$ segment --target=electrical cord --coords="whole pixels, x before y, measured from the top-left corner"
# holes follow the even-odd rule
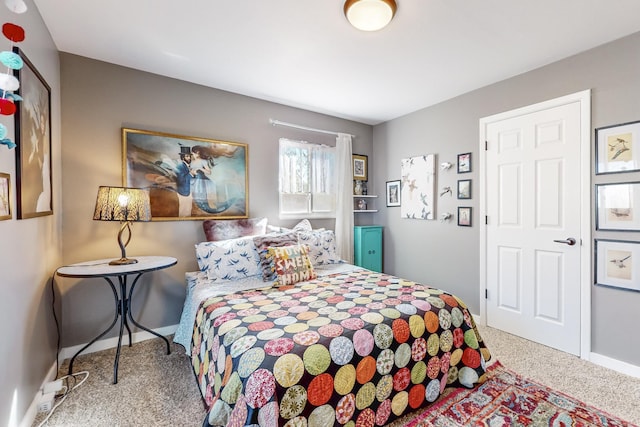
[[[63,386],[65,390],[63,394],[56,397],[60,399],[53,407],[50,411],[46,417],[37,427],[41,427],[48,423],[49,419],[53,414],[56,409],[63,403],[70,393],[82,385],[86,381],[89,376],[88,370],[79,372],[64,376],[58,379],[67,380],[67,382],[69,378],[73,378],[75,383],[76,378],[74,377],[81,375],[85,375],[81,381],[77,383],[71,388],[67,386]]]
[[[82,264],[68,265],[62,266],[57,268],[51,278],[50,284],[52,297],[52,311],[56,328],[57,337],[56,352],[56,375],[54,381],[58,379],[59,372],[59,362],[60,346],[61,340],[60,325],[56,314],[55,303],[56,298],[54,285],[55,283],[55,278],[58,272],[61,268],[70,267],[80,267],[102,265],[106,265],[109,263],[97,263],[95,264]]]
[[[60,327],[55,308],[55,289],[54,285],[55,281],[55,275],[57,274],[58,268],[56,270],[51,278],[51,282],[50,283],[51,287],[52,299],[52,311],[56,327],[57,338],[56,353],[56,376],[54,380],[58,380],[59,363],[60,341],[61,340]]]
[[[74,267],[83,266],[101,265],[107,263],[102,263],[98,264],[80,264],[58,267],[52,276],[50,282],[50,286],[52,298],[52,312],[56,328],[57,339],[56,342],[56,375],[53,381],[61,380],[65,380],[66,385],[63,385],[64,392],[53,399],[60,399],[52,408],[49,413],[39,426],[42,426],[46,424],[54,412],[64,401],[69,394],[85,382],[89,375],[89,371],[83,371],[66,375],[62,377],[58,377],[60,368],[59,363],[61,339],[60,324],[56,312],[55,301],[56,303],[55,284],[55,278],[60,268],[74,266]],[[85,375],[83,379],[78,383],[76,377],[80,375]],[[69,379],[73,379],[74,383],[73,387],[69,387]]]

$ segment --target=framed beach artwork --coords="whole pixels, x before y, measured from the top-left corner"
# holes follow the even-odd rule
[[[401,194],[400,198],[401,204],[401,218],[416,219],[431,220],[435,219],[435,154],[426,155],[408,158],[401,160]]]
[[[10,198],[10,175],[6,173],[0,173],[0,220],[4,220],[11,219]]]
[[[606,240],[596,240],[596,285],[614,287],[636,291],[640,291],[640,243],[628,241]]]
[[[20,48],[14,47],[13,51],[19,55],[25,64],[20,70],[14,70],[14,75],[20,82],[20,87],[16,92],[22,99],[15,113],[16,156],[16,181],[17,219],[23,219],[49,215],[53,215],[52,196],[51,157],[51,88]]]
[[[122,128],[123,156],[123,186],[149,189],[152,220],[159,221],[174,220],[225,219],[248,218],[248,144],[134,129]]]
[[[596,230],[603,230],[626,231],[640,231],[640,182],[631,182],[627,183],[596,184],[596,204],[597,208],[596,217]]]
[[[626,123],[598,128],[595,130],[596,148],[596,174],[626,172],[640,170],[640,121]]]

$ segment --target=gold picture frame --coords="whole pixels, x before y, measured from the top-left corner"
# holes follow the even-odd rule
[[[11,209],[11,192],[10,175],[7,173],[0,173],[0,220],[7,220],[12,218]]]
[[[353,180],[368,181],[368,156],[364,155],[354,154],[352,156],[352,160]]]
[[[123,186],[148,189],[150,196],[152,221],[218,219],[233,219],[248,218],[248,144],[135,129],[122,128],[123,157]]]

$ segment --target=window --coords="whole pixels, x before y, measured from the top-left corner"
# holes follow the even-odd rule
[[[335,207],[336,203],[335,190],[335,148],[327,146],[281,138],[279,142],[279,212],[281,218],[331,218],[335,217]]]

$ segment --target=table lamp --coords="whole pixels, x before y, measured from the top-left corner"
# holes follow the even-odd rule
[[[121,258],[111,261],[109,265],[123,265],[137,263],[137,259],[131,259],[127,258],[125,249],[131,238],[131,222],[136,221],[150,221],[151,217],[150,200],[148,190],[136,188],[100,186],[98,191],[93,219],[107,221],[121,221],[121,226],[118,236],[118,241],[121,251]],[[128,231],[128,239],[123,243],[122,237],[125,229]]]

